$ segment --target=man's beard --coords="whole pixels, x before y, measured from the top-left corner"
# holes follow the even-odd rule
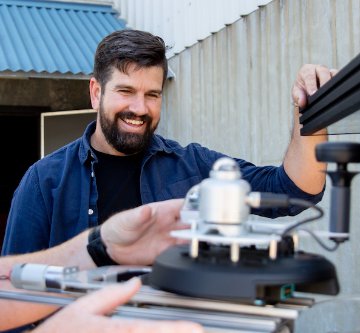
[[[144,150],[149,146],[152,136],[156,129],[158,124],[155,124],[155,126],[151,127],[152,119],[150,116],[146,115],[140,117],[141,119],[132,112],[130,111],[123,111],[116,114],[113,121],[106,117],[103,107],[103,104],[101,100],[99,109],[100,121],[100,125],[105,138],[110,145],[118,151],[126,155],[134,154]],[[141,120],[145,122],[146,126],[144,134],[133,133],[129,133],[122,130],[118,127],[118,119],[125,119],[123,118]]]

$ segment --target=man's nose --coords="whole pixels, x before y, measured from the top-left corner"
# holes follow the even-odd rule
[[[130,109],[130,110],[138,115],[142,115],[147,114],[147,108],[146,103],[145,96],[139,95],[135,95],[137,96],[134,96],[131,102]]]

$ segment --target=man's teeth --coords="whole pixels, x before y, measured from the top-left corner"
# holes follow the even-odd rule
[[[129,119],[125,119],[125,122],[133,125],[141,125],[145,122],[144,121],[140,120]]]

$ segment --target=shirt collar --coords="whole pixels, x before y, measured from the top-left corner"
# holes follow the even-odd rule
[[[89,159],[96,159],[95,155],[91,149],[90,140],[91,136],[95,131],[96,125],[96,121],[92,121],[87,127],[81,139],[79,153],[79,158],[81,163],[83,164]]]
[[[161,137],[161,136],[154,134],[150,146],[148,150],[150,154],[154,154],[158,152],[163,151],[167,153],[171,153],[172,151],[172,149],[165,145],[164,141]]]

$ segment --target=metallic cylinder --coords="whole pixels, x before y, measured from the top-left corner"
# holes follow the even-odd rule
[[[199,205],[200,218],[206,224],[208,229],[216,229],[222,234],[228,236],[236,236],[240,230],[239,225],[248,218],[250,209],[246,202],[247,195],[250,191],[250,186],[246,181],[241,179],[241,174],[236,162],[230,158],[221,158],[215,164],[210,174],[210,178],[206,179],[200,184]]]
[[[41,264],[18,264],[13,267],[11,274],[11,281],[14,287],[32,290],[39,290],[43,291],[47,290],[45,277],[47,270],[49,266]]]

